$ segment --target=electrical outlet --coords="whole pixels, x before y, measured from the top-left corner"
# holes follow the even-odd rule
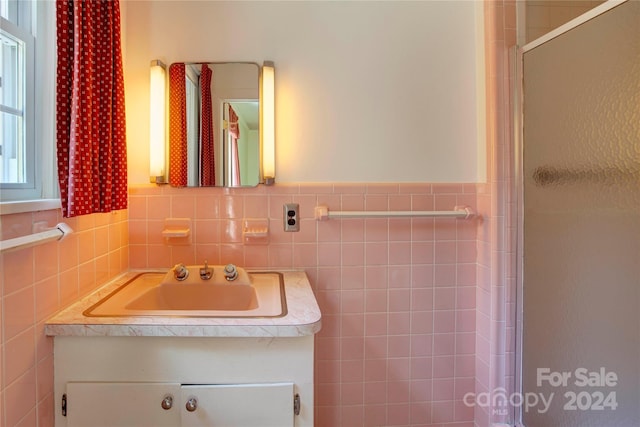
[[[283,205],[284,232],[296,232],[300,231],[299,204],[295,203],[287,203]]]

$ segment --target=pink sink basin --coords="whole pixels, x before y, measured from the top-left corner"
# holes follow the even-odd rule
[[[168,316],[185,317],[280,317],[286,315],[287,311],[282,274],[275,272],[264,272],[247,273],[248,282],[243,283],[208,281],[201,280],[195,272],[194,278],[182,283],[166,282],[166,273],[140,273],[112,293],[88,309],[83,314],[90,317]]]
[[[149,290],[125,306],[126,309],[135,310],[207,310],[240,311],[253,310],[259,307],[255,289],[249,285],[217,285],[191,284],[187,285],[163,284]]]

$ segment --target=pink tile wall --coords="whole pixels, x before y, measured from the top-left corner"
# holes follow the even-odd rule
[[[62,219],[59,209],[39,212],[0,216],[1,240],[31,234],[32,223],[46,221],[49,227],[63,221],[70,225],[74,232],[62,241],[49,243],[0,255],[0,320],[0,426],[53,427],[53,350],[52,339],[44,335],[44,321],[53,313],[117,275],[128,269],[128,231],[127,210],[108,214],[97,214],[70,219]]]
[[[319,222],[314,219],[314,206],[324,203],[334,210],[450,210],[456,205],[476,206],[476,184],[426,184],[279,185],[234,191],[214,188],[174,189],[167,187],[143,186],[130,188],[130,263],[132,268],[167,268],[178,262],[189,263],[234,263],[253,268],[302,268],[308,274],[323,313],[323,328],[316,338],[316,425],[320,427],[357,426],[473,426],[474,411],[463,404],[464,393],[475,391],[476,293],[476,233],[478,221],[446,219],[335,219]],[[192,245],[168,245],[160,235],[166,217],[187,217],[192,219]],[[270,241],[268,245],[244,245],[242,239],[242,218],[270,218]],[[300,203],[301,232],[285,233],[282,226],[282,205],[287,202]]]
[[[476,394],[504,388],[509,393],[514,391],[514,362],[515,278],[515,202],[513,166],[513,130],[509,57],[509,49],[516,44],[516,6],[514,0],[485,0],[485,38],[487,137],[487,184],[478,186],[477,202],[479,211],[486,219],[478,229],[477,243],[478,257],[477,284]],[[514,422],[512,411],[504,412],[504,408],[475,407],[475,425],[481,427],[502,422]]]

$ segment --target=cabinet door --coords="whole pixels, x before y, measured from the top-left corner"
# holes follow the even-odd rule
[[[174,427],[179,425],[180,417],[179,399],[180,395],[180,384],[166,383],[93,383],[71,382],[66,385],[67,403],[67,427]],[[166,396],[173,396],[173,406],[169,409],[163,409],[162,404]]]
[[[182,427],[229,427],[293,427],[294,423],[293,405],[294,393],[293,383],[272,383],[268,384],[199,385],[183,386],[181,392],[181,401]],[[197,403],[195,408],[191,406],[189,411],[185,405],[191,399],[196,399]]]

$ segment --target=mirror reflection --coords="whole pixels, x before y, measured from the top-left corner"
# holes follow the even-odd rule
[[[259,182],[260,139],[259,104],[259,65],[254,63],[200,63],[172,63],[169,69],[170,112],[169,133],[169,183],[174,186],[222,186],[227,187],[256,186]]]

